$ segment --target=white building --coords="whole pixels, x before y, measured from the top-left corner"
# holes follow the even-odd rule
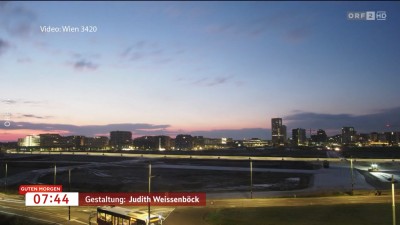
[[[24,138],[22,138],[18,139],[18,146],[23,147],[29,147],[40,146],[40,136],[36,135],[29,135]]]

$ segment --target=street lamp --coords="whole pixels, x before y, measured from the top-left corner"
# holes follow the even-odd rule
[[[350,161],[351,167],[351,195],[355,194],[354,193],[354,179],[353,164],[353,160],[351,157]]]
[[[148,180],[148,195],[150,198],[151,190],[151,162],[149,162]],[[148,200],[148,212],[147,225],[151,224],[150,223],[150,200]]]
[[[5,174],[4,187],[4,191],[6,194],[7,188],[7,180],[8,166],[6,162],[5,165]]]
[[[394,183],[395,185],[394,175],[392,175],[392,213],[393,225],[396,225],[396,219],[395,204],[395,194]]]
[[[54,164],[54,186],[56,183],[56,164]]]

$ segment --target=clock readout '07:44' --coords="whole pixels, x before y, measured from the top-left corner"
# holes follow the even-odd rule
[[[77,192],[29,192],[31,193],[26,193],[25,198],[25,205],[28,206],[78,206],[79,204],[79,193]]]

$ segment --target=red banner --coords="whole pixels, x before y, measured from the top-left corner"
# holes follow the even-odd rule
[[[62,185],[20,185],[19,188],[19,194],[24,195],[28,192],[62,192]]]
[[[145,193],[79,193],[79,206],[146,206],[150,203],[151,206],[206,206],[206,193],[191,193],[187,192],[177,193],[171,193],[152,193],[151,194]]]

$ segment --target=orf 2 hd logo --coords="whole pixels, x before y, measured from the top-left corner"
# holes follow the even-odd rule
[[[360,12],[347,12],[347,19],[350,20],[364,20],[368,21],[381,20],[385,20],[387,19],[387,15],[386,11],[362,11]]]

